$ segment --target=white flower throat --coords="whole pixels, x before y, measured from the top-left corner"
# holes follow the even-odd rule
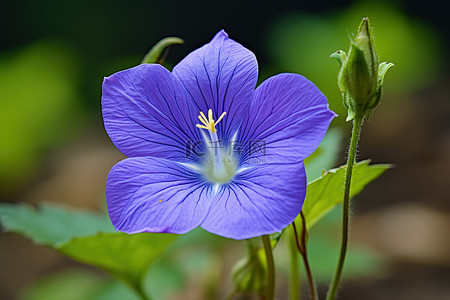
[[[204,161],[204,175],[209,182],[220,184],[227,183],[233,179],[237,170],[237,163],[234,158],[232,145],[225,147],[222,143],[217,134],[216,126],[223,118],[227,114],[224,111],[216,121],[213,118],[213,114],[211,108],[208,111],[208,119],[202,111],[198,117],[202,124],[196,124],[197,128],[205,129],[209,132],[210,140],[209,150]]]

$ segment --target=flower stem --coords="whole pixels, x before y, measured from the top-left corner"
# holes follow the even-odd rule
[[[261,236],[263,244],[267,262],[267,273],[268,271],[266,290],[266,299],[264,300],[272,300],[274,299],[275,289],[275,272],[274,263],[270,238],[268,235],[263,235],[262,238]]]
[[[299,256],[296,244],[295,230],[290,232],[289,240],[290,264],[290,268],[289,291],[289,300],[299,300],[301,284],[300,284],[299,261]]]
[[[302,221],[301,243],[298,239],[298,235],[295,223],[293,221],[292,225],[294,232],[297,248],[303,259],[304,264],[306,273],[308,280],[310,290],[311,298],[313,300],[319,300],[318,295],[314,280],[309,263],[307,255],[307,249],[306,245],[307,235],[305,218],[302,210],[300,213]]]
[[[350,205],[349,201],[350,197],[350,191],[353,168],[355,161],[358,143],[363,120],[363,117],[357,115],[353,122],[353,126],[347,163],[343,204],[342,233],[341,246],[339,259],[335,274],[330,286],[326,299],[327,300],[332,300],[335,298],[336,294],[340,281],[344,264],[348,244],[349,226],[349,221]]]

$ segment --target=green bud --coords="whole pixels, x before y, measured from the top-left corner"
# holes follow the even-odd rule
[[[248,256],[242,259],[236,263],[232,269],[231,273],[232,281],[234,285],[236,291],[247,293],[252,292],[257,292],[259,293],[264,291],[266,286],[267,268],[264,259],[264,252],[260,251],[261,247],[257,246],[254,242],[250,240],[248,246]]]
[[[337,59],[341,66],[338,78],[338,86],[341,91],[343,96],[344,104],[348,110],[348,114],[347,121],[351,120],[356,116],[362,117],[370,113],[377,106],[381,99],[384,76],[386,72],[393,64],[382,63],[378,65],[378,58],[373,45],[373,38],[370,33],[369,18],[363,18],[355,38],[351,40],[350,50],[347,54],[340,50],[330,56]]]
[[[170,48],[170,46],[177,44],[183,44],[184,42],[181,38],[175,37],[168,37],[161,40],[150,49],[150,50],[141,61],[141,64],[152,63],[157,63],[162,64],[164,61],[167,55]]]

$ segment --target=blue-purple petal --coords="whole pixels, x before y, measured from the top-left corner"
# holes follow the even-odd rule
[[[184,233],[189,231],[200,225],[207,215],[212,202],[207,193],[208,187],[199,178],[197,174],[192,173],[189,169],[178,163],[166,159],[147,157],[140,158],[128,158],[115,165],[108,176],[106,194],[109,216],[116,230],[128,233],[151,232]]]
[[[149,156],[180,160],[186,158],[186,147],[189,142],[201,140],[198,130],[195,126],[196,112],[180,81],[162,66],[154,64],[145,64],[116,73],[104,79],[102,98],[102,108],[105,127],[112,141],[121,152],[129,157],[138,157]]]
[[[241,128],[239,139],[246,147],[241,157],[244,163],[250,163],[254,160],[264,159],[269,163],[283,164],[296,163],[306,158],[316,149],[326,132],[335,114],[329,110],[328,103],[325,97],[315,85],[301,75],[293,74],[280,74],[267,79],[256,89],[254,98],[250,106],[247,117]],[[251,145],[261,146],[256,148]]]
[[[279,232],[293,221],[299,213],[302,207],[306,191],[306,178],[303,163],[284,165],[272,165],[262,163],[238,174],[231,184],[223,186],[215,200],[207,217],[202,224],[202,228],[215,234],[235,239],[244,239]]]
[[[239,124],[255,89],[258,75],[258,68],[256,59],[253,53],[238,43],[231,39],[229,39],[227,34],[222,30],[213,38],[211,42],[192,52],[178,64],[173,68],[173,74],[181,80],[189,94],[197,105],[197,110],[205,112],[209,109],[213,109],[214,117],[218,118],[223,112],[227,113],[226,117],[219,123],[217,129],[220,137],[226,140],[232,132],[232,126]]]

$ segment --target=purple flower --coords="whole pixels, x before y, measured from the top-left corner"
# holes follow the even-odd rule
[[[294,220],[301,210],[306,190],[306,179],[303,160],[317,148],[335,114],[329,110],[326,98],[310,81],[297,74],[280,74],[267,79],[255,90],[258,74],[258,67],[255,55],[221,31],[207,44],[191,53],[170,71],[158,64],[146,64],[122,71],[105,78],[103,85],[102,106],[105,128],[116,147],[128,157],[114,166],[108,176],[106,194],[110,218],[116,230],[129,233],[156,232],[185,233],[199,226],[212,233],[235,239],[244,239],[280,231]]]

